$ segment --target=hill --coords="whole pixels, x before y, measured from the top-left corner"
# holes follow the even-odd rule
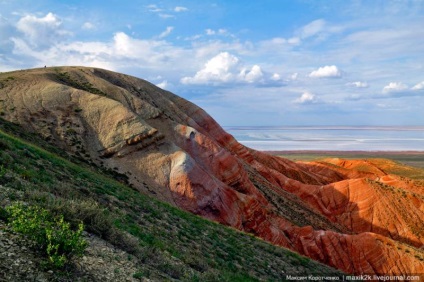
[[[201,218],[140,193],[116,180],[117,174],[89,164],[71,156],[46,143],[35,135],[23,131],[20,127],[0,119],[0,205],[2,210],[13,202],[22,201],[30,205],[40,206],[58,215],[63,215],[67,221],[75,224],[81,221],[85,223],[86,229],[84,237],[89,243],[85,256],[64,270],[51,269],[42,265],[45,259],[37,247],[32,246],[29,240],[10,229],[7,225],[4,217],[0,219],[0,281],[33,281],[39,279],[69,281],[137,281],[141,280],[166,281],[182,280],[187,281],[281,281],[287,273],[301,275],[307,273],[313,273],[323,275],[341,275],[341,272],[294,253],[286,249],[274,246],[255,237]]]
[[[365,161],[330,160],[325,162],[299,163],[252,150],[241,145],[200,108],[181,98],[140,79],[100,69],[76,67],[59,67],[6,73],[0,74],[0,113],[5,120],[18,124],[27,132],[36,133],[50,144],[58,147],[72,157],[105,171],[111,172],[133,189],[133,195],[146,194],[195,214],[255,235],[273,244],[289,248],[299,253],[348,273],[361,274],[397,274],[424,273],[423,234],[424,205],[423,186],[421,182],[387,173],[378,164]],[[107,186],[104,191],[113,190]]]

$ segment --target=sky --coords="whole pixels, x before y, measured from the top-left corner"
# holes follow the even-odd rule
[[[77,0],[62,1],[46,0],[0,0],[0,72],[47,66],[73,65],[99,67],[143,78],[196,104],[205,110],[223,126],[258,126],[363,125],[411,126],[424,125],[424,0],[348,0],[344,1],[328,0],[231,0],[132,1],[122,0],[83,1]]]

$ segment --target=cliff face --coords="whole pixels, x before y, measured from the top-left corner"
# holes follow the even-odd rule
[[[200,108],[181,98],[140,79],[104,70],[78,67],[65,67],[23,71],[0,74],[0,111],[3,117],[41,135],[67,151],[93,162],[127,175],[132,186],[136,189],[199,215],[253,234],[271,242],[288,248],[349,273],[362,274],[391,274],[424,273],[423,229],[424,209],[424,187],[417,182],[386,173],[378,165],[363,161],[349,161],[333,159],[318,163],[296,163],[249,149],[241,145]]]

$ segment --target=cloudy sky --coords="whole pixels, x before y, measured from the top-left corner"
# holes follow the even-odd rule
[[[358,0],[354,1],[318,0],[286,0],[238,1],[212,0],[150,1],[104,0],[100,1],[0,0],[0,71],[59,65],[79,65],[100,67],[140,77],[189,100],[202,107],[224,126],[243,125],[424,125],[424,0]]]

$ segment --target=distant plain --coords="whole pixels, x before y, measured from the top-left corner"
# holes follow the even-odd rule
[[[415,179],[424,179],[424,151],[320,151],[298,150],[291,151],[267,151],[268,153],[289,159],[293,161],[322,161],[329,158],[356,159],[364,159],[373,162],[382,162],[386,160],[390,160],[394,162],[388,168],[386,172],[391,173],[397,173],[397,174]]]

